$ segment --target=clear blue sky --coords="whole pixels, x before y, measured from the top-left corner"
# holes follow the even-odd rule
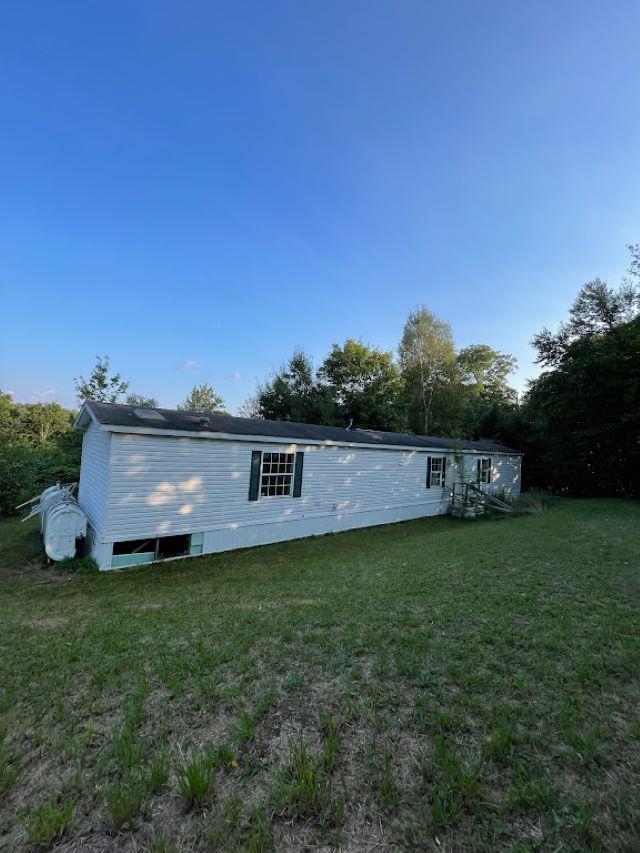
[[[640,2],[434,2],[401,0],[349,2],[81,2],[3,2],[0,35],[0,386],[18,398],[74,402],[73,377],[90,370],[96,354],[108,353],[135,390],[175,406],[197,382],[210,381],[233,409],[299,344],[319,362],[332,343],[351,337],[394,350],[407,313],[421,302],[452,324],[458,346],[481,341],[520,358],[517,386],[536,373],[528,340],[541,327],[559,322],[580,284],[598,275],[616,284],[627,265],[626,243],[640,239]]]

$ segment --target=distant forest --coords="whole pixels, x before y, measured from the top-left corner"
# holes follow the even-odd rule
[[[452,327],[422,305],[408,316],[396,354],[351,338],[334,346],[317,368],[303,349],[297,349],[281,367],[262,381],[241,409],[242,416],[334,425],[355,424],[361,428],[473,439],[493,439],[525,452],[524,485],[575,496],[637,496],[640,492],[640,243],[629,246],[630,262],[627,274],[615,289],[597,278],[582,287],[557,331],[543,329],[531,341],[543,370],[520,399],[508,382],[517,361],[483,342],[456,350]],[[53,403],[19,404],[0,391],[0,513],[9,514],[20,503],[57,481],[75,481],[79,474],[81,436],[71,427],[76,413]],[[130,392],[129,383],[111,369],[108,356],[98,358],[89,376],[75,379],[77,398],[156,407],[158,401]],[[196,386],[178,409],[224,413],[224,402],[210,385]]]

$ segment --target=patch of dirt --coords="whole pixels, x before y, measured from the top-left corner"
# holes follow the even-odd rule
[[[298,599],[283,599],[276,601],[261,601],[244,603],[240,602],[235,603],[230,607],[237,610],[262,610],[284,608],[294,606],[302,606],[309,607],[322,606],[323,602],[318,599],[307,599],[302,598]]]
[[[45,567],[42,560],[34,560],[20,566],[12,567],[5,567],[1,569],[3,580],[12,580],[23,579],[27,577],[36,585],[61,584],[71,579],[73,575],[69,573],[63,574],[54,566]]]
[[[21,623],[26,627],[48,629],[55,629],[67,626],[69,623],[69,619],[65,617],[50,617],[46,618],[28,620]]]

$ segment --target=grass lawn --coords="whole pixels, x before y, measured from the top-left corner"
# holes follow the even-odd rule
[[[441,517],[97,576],[61,576],[39,567],[37,529],[12,519],[0,522],[0,849],[22,849],[51,843],[67,850],[299,849],[318,846],[351,850],[391,849],[640,850],[640,503],[558,500],[544,513],[494,521],[458,522]]]

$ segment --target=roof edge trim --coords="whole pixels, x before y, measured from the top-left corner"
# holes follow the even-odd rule
[[[410,445],[355,442],[274,436],[257,434],[251,435],[217,432],[158,429],[147,427],[141,427],[101,424],[101,429],[122,434],[137,434],[157,436],[184,437],[192,439],[200,439],[247,442],[269,444],[274,443],[301,446],[342,447],[393,450],[405,450],[413,452],[424,452],[438,454],[458,452],[454,439],[449,448]],[[495,455],[522,456],[523,452],[514,450],[483,450],[463,448],[459,452],[470,454],[485,456]]]

